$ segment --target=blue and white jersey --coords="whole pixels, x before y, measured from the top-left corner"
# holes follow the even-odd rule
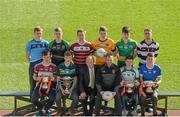
[[[37,41],[34,39],[32,39],[27,43],[26,48],[26,52],[29,53],[30,57],[30,62],[34,62],[39,60],[42,59],[42,52],[48,49],[48,42],[46,40],[42,39],[39,40],[41,41]]]
[[[151,68],[148,68],[146,64],[145,64],[141,66],[139,70],[140,76],[142,76],[144,82],[145,81],[157,81],[155,80],[159,77],[161,77],[162,73],[161,68],[157,65],[156,64],[152,67],[154,68],[149,69]]]

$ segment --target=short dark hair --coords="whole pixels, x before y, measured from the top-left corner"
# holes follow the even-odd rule
[[[152,32],[152,29],[148,28],[146,28],[145,27],[144,32],[149,31],[147,32]]]
[[[54,32],[58,32],[62,33],[62,29],[60,27],[56,27],[54,30]]]
[[[43,30],[40,26],[36,26],[34,29],[34,33],[37,31],[39,31],[43,32]]]
[[[133,60],[133,56],[128,56],[124,59],[126,60],[130,60],[129,59]]]
[[[72,56],[71,52],[70,51],[66,51],[64,54],[64,56]]]
[[[43,56],[47,56],[48,54],[51,55],[51,52],[48,50],[46,50],[42,52],[42,53]]]
[[[77,30],[77,35],[79,32],[83,32],[86,33],[86,31],[82,28],[81,28]]]
[[[128,26],[124,26],[122,29],[122,33],[130,33],[131,31],[130,27]]]
[[[148,53],[147,55],[147,59],[149,57],[154,57],[154,54],[152,53]]]
[[[107,33],[108,30],[106,26],[101,26],[100,25],[99,32],[102,31],[106,31]]]

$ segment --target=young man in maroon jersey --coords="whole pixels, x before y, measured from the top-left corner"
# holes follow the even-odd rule
[[[78,69],[84,65],[86,64],[86,57],[92,54],[93,54],[94,50],[90,42],[87,41],[85,35],[86,37],[86,31],[82,29],[78,29],[80,30],[77,30],[77,33],[78,41],[72,44],[70,48],[70,51],[73,55],[73,61],[76,66],[77,66],[77,70]]]
[[[38,107],[39,111],[39,115],[47,115],[49,114],[49,110],[53,103],[55,99],[56,91],[56,71],[57,69],[55,64],[51,63],[51,53],[47,50],[42,53],[43,57],[43,61],[35,66],[34,71],[33,77],[36,82],[36,86],[33,91],[32,94],[32,98],[31,100],[34,105]],[[39,100],[40,96],[41,97],[43,96],[47,96],[48,98],[46,102],[47,103],[41,103]],[[48,85],[43,84],[45,81],[47,84]],[[45,80],[46,78],[46,82]]]

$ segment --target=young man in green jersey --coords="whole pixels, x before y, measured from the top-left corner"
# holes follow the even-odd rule
[[[121,93],[122,99],[122,115],[125,116],[129,113],[128,112],[129,110],[130,114],[135,116],[137,115],[136,111],[138,102],[138,93],[139,77],[139,73],[137,69],[136,69],[132,66],[133,64],[133,58],[131,57],[127,57],[126,56],[125,61],[126,66],[122,67],[121,70],[121,79],[122,79],[121,83],[122,89]],[[129,99],[132,99],[130,100],[129,101],[128,103],[128,98]]]
[[[58,66],[57,71],[58,80],[57,81],[57,88],[56,99],[56,103],[58,107],[58,115],[62,115],[64,111],[63,112],[64,108],[61,107],[61,99],[64,98],[69,98],[73,100],[70,108],[69,113],[71,116],[74,115],[74,110],[78,103],[79,98],[77,92],[77,78],[76,67],[72,62],[72,56],[70,52],[68,51],[66,51],[64,55],[65,61]]]
[[[53,63],[57,66],[62,63],[64,62],[64,53],[69,50],[70,44],[69,46],[69,42],[65,41],[62,36],[63,36],[63,33],[61,28],[59,27],[55,28],[54,31],[55,39],[49,43],[48,48],[52,54],[52,63]]]
[[[121,67],[125,66],[125,58],[128,56],[132,56],[134,59],[136,56],[136,54],[137,42],[130,38],[130,35],[131,31],[130,27],[126,26],[125,25],[122,29],[122,38],[116,43],[116,47],[118,52],[118,63],[117,63],[119,67]]]

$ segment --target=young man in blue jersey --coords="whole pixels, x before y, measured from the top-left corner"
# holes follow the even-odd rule
[[[139,88],[140,99],[141,113],[142,116],[145,116],[145,109],[146,101],[144,101],[148,98],[151,98],[151,100],[153,104],[153,115],[156,116],[157,116],[157,108],[158,94],[157,89],[161,82],[162,78],[161,68],[158,65],[154,64],[155,60],[154,54],[150,53],[148,53],[146,59],[147,63],[141,66],[139,70],[140,75],[140,79],[141,85]]]
[[[48,42],[45,40],[41,38],[43,31],[44,30],[40,27],[38,26],[34,28],[34,38],[31,39],[26,45],[26,57],[29,62],[30,62],[29,69],[29,75],[30,89],[30,93],[31,95],[36,83],[34,79],[33,80],[33,76],[34,66],[39,63],[42,62],[42,53],[43,51],[48,49]]]

